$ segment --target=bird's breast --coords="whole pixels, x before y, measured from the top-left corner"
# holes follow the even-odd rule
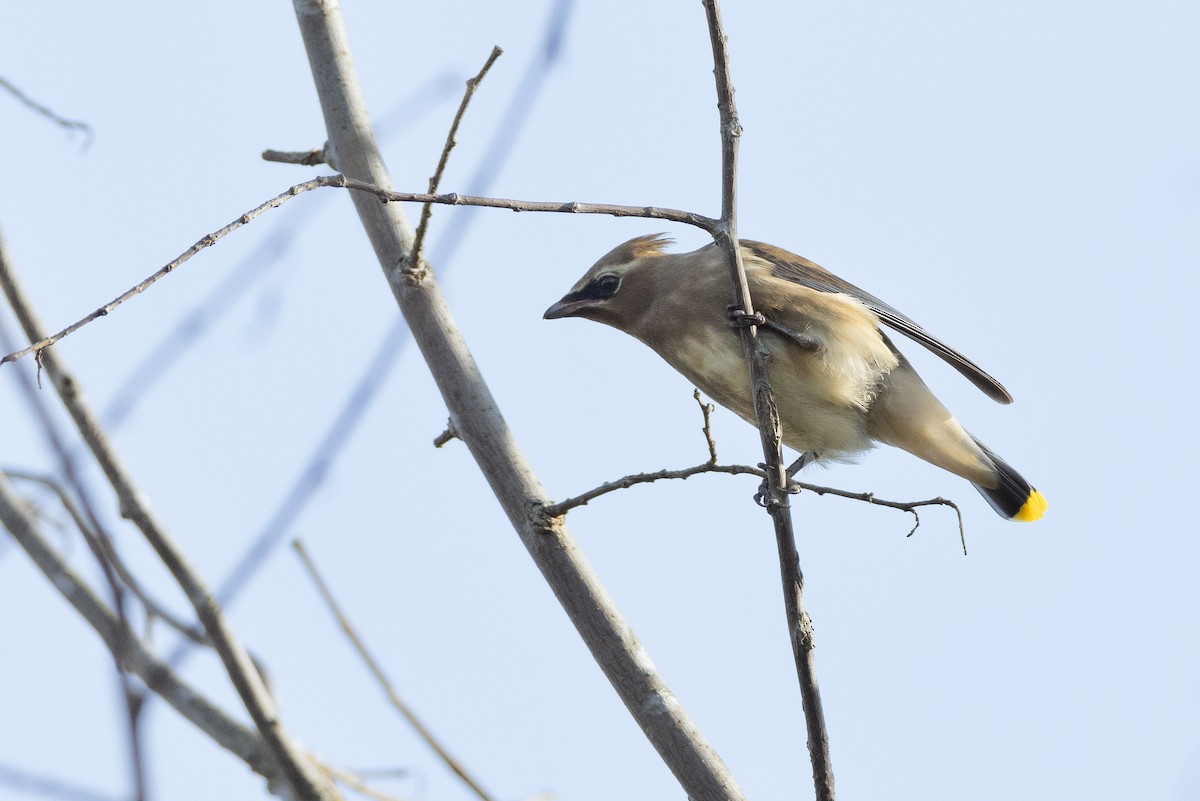
[[[861,452],[871,446],[866,432],[866,390],[862,378],[831,367],[822,352],[806,350],[768,331],[759,334],[770,352],[769,375],[782,422],[784,443],[800,452],[811,451],[833,457]],[[673,336],[647,342],[668,362],[706,395],[752,424],[756,422],[748,369],[738,332],[726,325],[719,327],[707,326],[689,331],[675,331]],[[670,347],[658,347],[662,342],[670,342]]]

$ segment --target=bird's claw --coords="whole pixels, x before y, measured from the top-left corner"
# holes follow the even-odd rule
[[[731,304],[727,306],[727,313],[730,327],[740,328],[752,326],[762,326],[766,325],[766,319],[759,311],[749,315],[739,304]]]

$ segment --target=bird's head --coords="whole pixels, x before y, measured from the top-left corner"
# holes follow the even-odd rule
[[[635,238],[615,248],[594,264],[563,298],[546,310],[543,319],[555,319],[565,317],[580,317],[603,323],[631,333],[654,297],[653,277],[651,268],[663,255],[662,250],[673,241],[662,234],[653,234]]]

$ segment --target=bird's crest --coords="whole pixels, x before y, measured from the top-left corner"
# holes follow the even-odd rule
[[[663,232],[636,237],[616,247],[602,258],[596,265],[616,266],[630,263],[653,256],[661,254],[665,248],[675,241]]]

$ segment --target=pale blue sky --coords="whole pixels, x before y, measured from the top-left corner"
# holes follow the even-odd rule
[[[800,496],[794,504],[839,792],[844,799],[1194,799],[1200,797],[1199,545],[1192,502],[1196,373],[1190,340],[1200,239],[1200,9],[1193,3],[729,3],[725,9],[743,135],[740,233],[806,255],[899,308],[1004,381],[1017,403],[1001,408],[916,346],[901,345],[960,420],[1045,492],[1050,512],[1036,525],[1006,524],[962,481],[890,449],[806,477],[899,500],[945,495],[963,504],[970,556],[962,557],[952,514],[928,509],[914,538],[906,515],[837,499]],[[261,162],[263,148],[308,149],[326,138],[290,4],[200,3],[26,3],[8,13],[0,34],[0,74],[55,110],[95,127],[90,150],[0,94],[0,229],[48,328],[58,328],[126,289],[210,231],[317,170]],[[404,696],[499,798],[552,789],[561,801],[682,796],[587,654],[459,443],[432,450],[447,414],[417,353],[409,347],[297,528]],[[346,197],[301,198],[241,231],[59,349],[99,406],[161,337],[288,217],[307,217],[295,247],[145,399],[115,443],[160,515],[215,585],[263,526],[395,318],[396,308]],[[768,519],[751,503],[752,479],[705,477],[612,495],[570,515],[570,527],[663,674],[752,799],[808,797],[811,785]],[[512,427],[551,495],[562,498],[626,473],[694,464],[706,458],[690,386],[638,342],[593,323],[541,321],[541,312],[615,243],[665,229],[691,250],[704,235],[656,222],[481,211],[448,262],[435,264],[454,312]],[[699,3],[579,2],[569,15],[562,52],[490,192],[507,197],[651,204],[718,212],[719,150],[709,46]],[[474,74],[494,43],[506,50],[469,109],[443,188],[465,191],[536,51],[551,3],[346,3],[344,11],[367,100],[376,117],[435,79],[420,116],[385,147],[397,188],[424,189],[459,95],[436,78]],[[96,639],[15,547],[0,544],[0,630],[0,762],[119,797],[128,786],[110,662]],[[384,704],[286,549],[277,551],[232,611],[233,627],[269,665],[287,726],[325,759],[350,768],[405,767],[414,777],[387,786],[401,795],[441,801],[469,798]],[[263,784],[160,704],[147,720],[154,798],[259,798]],[[35,468],[50,464],[3,367],[0,371],[0,463]],[[754,430],[723,411],[713,421],[723,461],[759,461]],[[130,529],[113,524],[118,541],[161,593],[183,608]],[[201,657],[186,672],[220,701],[233,703],[214,659]],[[463,209],[436,209],[429,251],[449,253],[444,236]],[[88,565],[86,549],[62,535],[73,562]]]

